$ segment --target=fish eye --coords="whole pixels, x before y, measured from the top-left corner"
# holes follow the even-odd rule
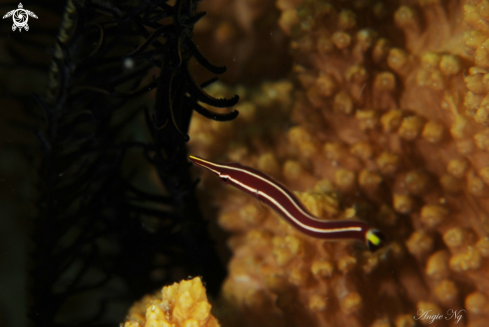
[[[222,182],[227,183],[229,180],[229,176],[225,175],[221,175],[219,176]]]
[[[367,232],[366,237],[366,242],[367,246],[371,252],[376,252],[379,248],[383,247],[385,239],[384,235],[378,230],[374,229],[371,229]]]

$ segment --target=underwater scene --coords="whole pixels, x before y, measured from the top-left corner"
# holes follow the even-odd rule
[[[0,0],[0,281],[0,326],[239,327],[489,327],[489,0],[44,0],[25,2]]]

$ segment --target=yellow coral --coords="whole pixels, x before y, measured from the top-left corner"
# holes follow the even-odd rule
[[[179,283],[163,287],[161,293],[153,297],[147,296],[130,309],[127,319],[124,325],[126,327],[209,327],[218,327],[220,326],[217,320],[211,313],[211,304],[207,301],[206,291],[199,277],[189,280],[184,280]]]

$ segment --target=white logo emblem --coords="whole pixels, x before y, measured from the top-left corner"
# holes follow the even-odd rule
[[[14,31],[18,28],[20,33],[23,27],[27,32],[29,29],[29,27],[27,23],[28,21],[28,16],[30,16],[37,19],[39,17],[32,12],[28,10],[23,9],[23,7],[22,3],[19,3],[18,8],[9,12],[3,16],[3,19],[13,16],[13,20],[12,31]]]

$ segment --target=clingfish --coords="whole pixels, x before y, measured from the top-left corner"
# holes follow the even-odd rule
[[[223,164],[214,163],[210,161],[190,155],[189,159],[196,165],[206,168],[215,174],[223,182],[231,185],[251,195],[272,208],[290,224],[303,233],[313,237],[330,240],[358,240],[364,242],[371,251],[375,251],[383,246],[384,236],[379,230],[372,228],[365,222],[357,220],[325,220],[312,216],[295,195],[285,187],[265,174],[255,169],[235,163]]]

